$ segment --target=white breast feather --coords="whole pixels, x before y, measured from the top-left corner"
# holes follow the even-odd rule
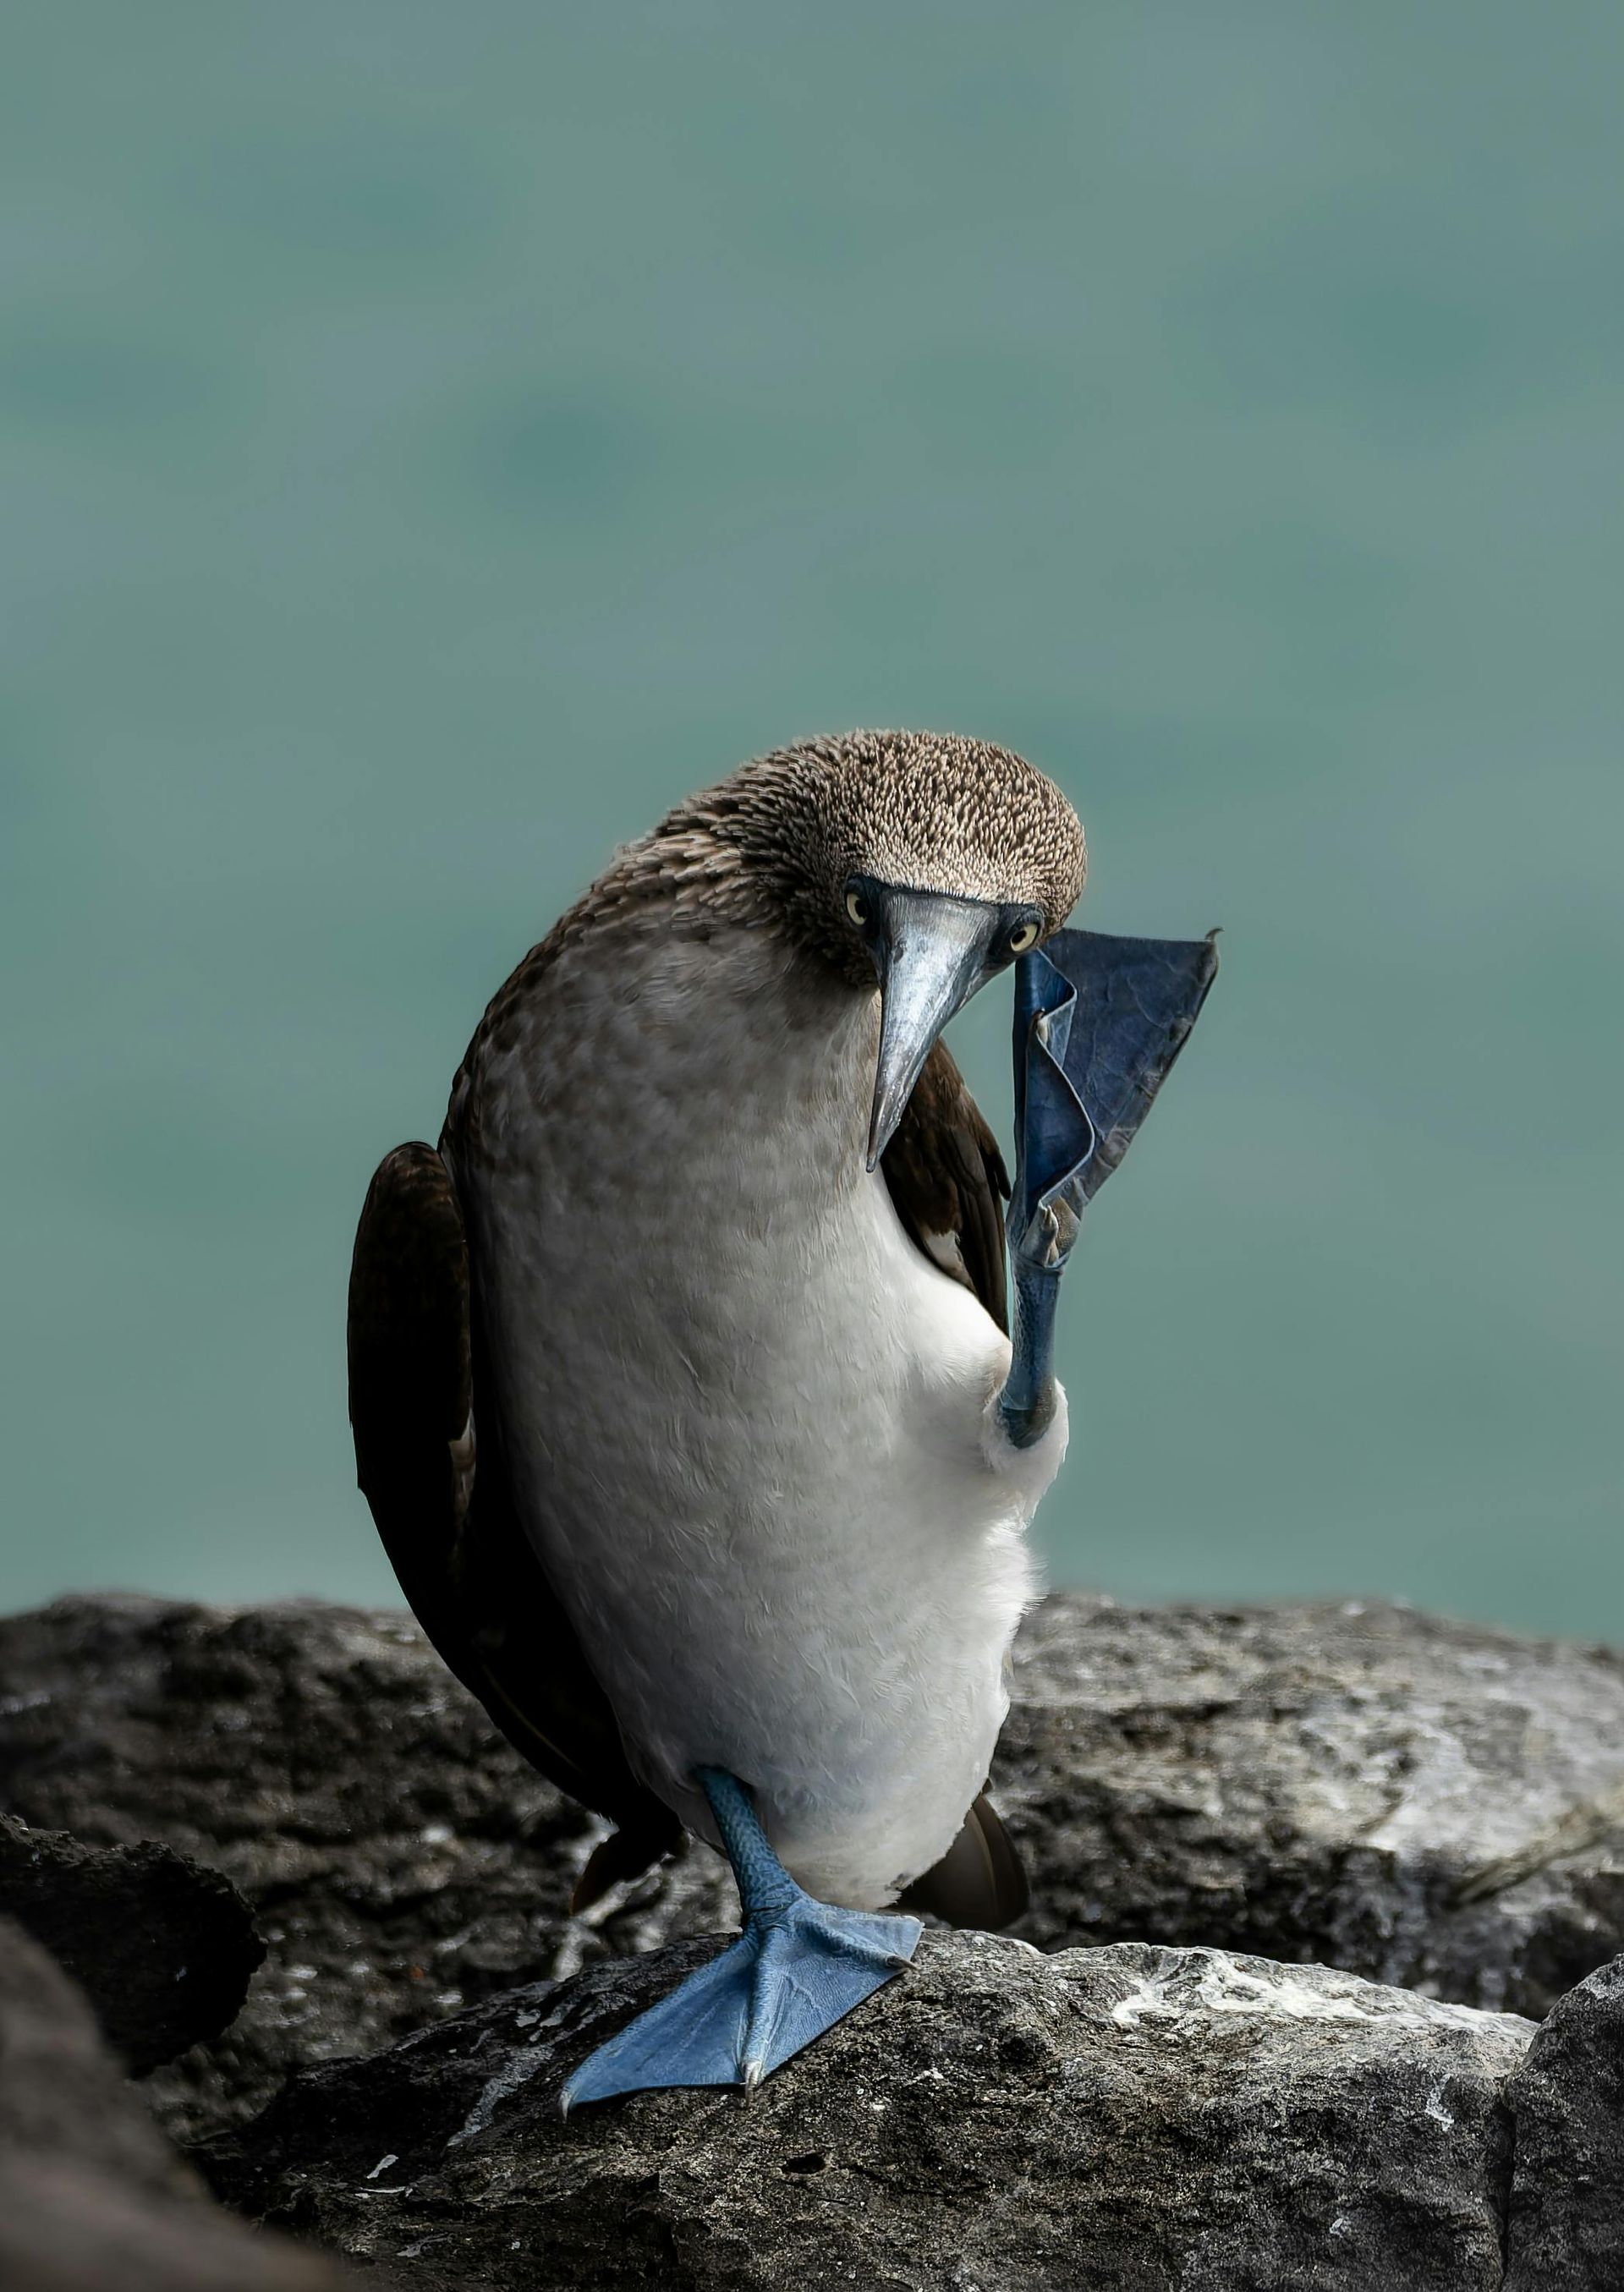
[[[564,956],[513,1041],[474,1070],[491,1165],[456,1173],[473,1230],[521,1513],[617,1713],[634,1768],[692,1828],[715,1837],[691,1768],[720,1764],[752,1786],[779,1852],[801,1882],[827,1901],[876,1906],[941,1857],[982,1785],[1005,1711],[1006,1650],[1035,1583],[1023,1531],[1065,1449],[1066,1407],[1033,1450],[1014,1451],[990,1407],[1007,1370],[1008,1345],[975,1298],[915,1249],[861,1153],[877,1025],[873,1009],[846,989],[810,981],[764,934],[734,932],[704,942],[642,941],[633,964],[595,961],[590,939]]]

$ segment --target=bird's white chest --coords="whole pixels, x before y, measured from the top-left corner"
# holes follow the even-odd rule
[[[477,1167],[459,1168],[521,1512],[618,1715],[634,1766],[697,1828],[707,1818],[688,1777],[698,1763],[724,1765],[752,1786],[790,1868],[825,1898],[873,1903],[939,1858],[982,1783],[1006,1706],[1005,1658],[1032,1582],[1023,1529],[1064,1448],[1063,1412],[1040,1448],[1019,1457],[987,1430],[1009,1348],[976,1299],[925,1259],[901,1230],[882,1176],[861,1166],[877,1021],[865,999],[795,969],[767,935],[734,931],[703,942],[644,940],[619,964],[564,956],[505,1042],[475,1066],[483,1150]]]

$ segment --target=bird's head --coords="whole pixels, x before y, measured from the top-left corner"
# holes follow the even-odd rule
[[[710,825],[740,848],[755,874],[771,878],[775,914],[802,946],[832,966],[855,990],[881,993],[881,1030],[869,1140],[870,1168],[890,1142],[930,1050],[949,1021],[988,981],[1062,925],[1083,888],[1087,862],[1084,830],[1071,803],[1050,780],[1012,752],[966,738],[920,733],[863,732],[806,743],[750,765],[709,796]]]

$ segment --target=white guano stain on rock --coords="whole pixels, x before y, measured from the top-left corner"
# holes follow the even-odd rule
[[[1119,2028],[1133,2032],[1146,2020],[1173,2021],[1199,2014],[1275,2018],[1293,2021],[1376,2023],[1416,2031],[1446,2027],[1478,2030],[1496,2023],[1508,2030],[1526,2029],[1518,2017],[1490,2014],[1369,1982],[1360,1977],[1318,1965],[1297,1968],[1256,1959],[1242,1959],[1218,1949],[1166,1949],[1162,1962],[1110,2006],[1110,2018]]]

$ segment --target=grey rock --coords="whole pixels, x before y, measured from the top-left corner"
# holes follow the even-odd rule
[[[223,1876],[151,1840],[133,1847],[93,1848],[64,1833],[31,1830],[13,1817],[0,1814],[0,1913],[12,1917],[51,1953],[88,1995],[104,2034],[133,2071],[141,2073],[222,2031],[241,2008],[252,1973],[265,1954],[245,1901]]]
[[[1506,2292],[1616,2292],[1624,2280],[1624,1958],[1620,1957],[1556,2002],[1507,2090],[1515,2119],[1515,2154]]]
[[[698,1944],[508,1994],[365,2060],[305,2071],[253,2127],[214,2141],[203,2161],[217,2189],[245,2211],[394,2268],[405,2286],[570,2292],[750,2292],[854,2284],[866,2292],[1491,2292],[1501,2284],[1501,2238],[1511,2176],[1510,2121],[1501,2087],[1526,2054],[1531,2026],[1312,1967],[1134,1943],[1046,1957],[1008,1939],[927,1934],[913,1967],[747,2100],[737,2091],[645,2094],[559,2117],[560,2086],[585,2054],[715,1945]]]
[[[1059,1595],[1037,1610],[1022,1637],[1014,1707],[995,1771],[998,1797],[1032,1868],[1034,1910],[1018,1931],[1045,1949],[1140,1936],[1326,1963],[1462,2002],[1539,2016],[1571,1985],[1624,1948],[1624,1658],[1596,1645],[1532,1640],[1375,1602],[1305,1603],[1252,1609],[1129,1609],[1079,1595]]]
[[[1466,2003],[1540,2015],[1559,1994],[1624,1948],[1624,1664],[1597,1647],[1529,1641],[1376,1603],[1314,1603],[1253,1610],[1133,1609],[1068,1594],[1045,1601],[1024,1628],[994,1785],[1034,1876],[1034,1909],[1018,1932],[1045,1949],[1145,1938],[1332,1964]],[[147,1600],[78,1598],[0,1623],[0,1791],[26,1820],[110,1846],[155,1836],[225,1871],[254,1906],[271,1953],[232,2030],[149,2081],[164,2120],[186,2137],[238,2120],[267,2101],[288,2069],[379,2046],[518,1981],[553,1977],[733,1923],[732,1889],[718,1860],[701,1850],[616,1894],[588,1921],[567,1917],[568,1890],[602,1828],[525,1767],[440,1664],[408,1616],[302,1603],[230,1611]]]
[[[269,1953],[236,2022],[222,2038],[154,2073],[142,2091],[178,2140],[254,2113],[295,2066],[372,2049],[519,1980],[559,1974],[612,1952],[639,1953],[678,1933],[711,1932],[730,1922],[733,1895],[719,1859],[696,1853],[614,1898],[593,1923],[568,1919],[567,1895],[602,1826],[562,1797],[513,1752],[435,1656],[408,1614],[300,1602],[232,1610],[118,1594],[71,1598],[0,1623],[0,1800],[32,1826],[64,1828],[93,1845],[121,1848],[155,1838],[225,1873],[251,1904]]]
[[[89,2006],[53,1958],[13,1922],[0,1917],[0,2279],[8,2292],[337,2292],[349,2280],[329,2259],[273,2237],[256,2236],[214,2207],[194,2174],[175,2156],[133,2095],[101,2038]]]

